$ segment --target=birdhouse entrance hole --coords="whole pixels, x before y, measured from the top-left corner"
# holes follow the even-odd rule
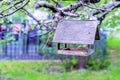
[[[97,27],[98,25],[98,21],[92,20],[87,20],[83,21],[79,20],[64,20],[59,22],[54,36],[53,41],[54,42],[58,43],[58,54],[73,55],[84,56],[88,56],[92,54],[93,52],[94,54],[95,45],[94,47],[95,40],[99,40],[99,34],[98,30],[99,31]],[[76,49],[75,47],[71,47],[68,45],[77,45]],[[79,47],[80,46],[82,47]]]

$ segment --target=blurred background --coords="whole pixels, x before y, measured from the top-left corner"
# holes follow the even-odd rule
[[[49,21],[53,20],[53,15],[51,10],[45,8],[35,9],[34,6],[39,0],[31,0],[25,7],[20,10],[9,16],[1,18],[1,13],[0,15],[0,68],[0,80],[54,80],[92,80],[93,78],[96,80],[119,80],[120,78],[120,72],[119,74],[120,68],[120,53],[120,18],[119,13],[120,15],[120,9],[116,8],[107,14],[99,27],[99,31],[100,39],[95,41],[95,52],[91,55],[87,57],[88,61],[86,65],[82,68],[78,68],[78,59],[80,58],[81,63],[83,62],[84,64],[84,57],[65,55],[61,55],[57,53],[57,44],[52,42],[56,25],[56,23],[50,22]],[[15,10],[19,8],[27,2],[27,0],[18,0],[23,2],[13,8],[9,6],[17,3],[19,1],[15,0],[10,0],[8,1],[4,0],[0,0],[0,14],[1,12],[3,14],[8,14]],[[64,19],[75,20],[85,20],[96,19],[95,17],[91,17],[91,13],[89,13],[93,11],[93,8],[89,8],[83,7],[84,8],[79,8],[77,11],[80,16],[78,17],[67,17]],[[63,4],[63,6],[67,6],[71,4],[76,2],[76,0],[67,1],[61,0],[41,0],[40,1],[49,3],[57,7],[55,2],[59,2]],[[115,2],[117,0],[101,0],[101,1],[95,4],[88,4],[91,6],[96,8],[101,8],[107,5],[107,4],[111,4]],[[70,47],[74,47],[78,48],[82,46],[80,45],[69,45],[71,44],[67,45]]]

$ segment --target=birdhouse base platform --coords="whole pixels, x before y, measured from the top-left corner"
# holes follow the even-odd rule
[[[84,48],[78,48],[80,49],[72,48],[68,48],[66,49],[62,49],[58,50],[58,54],[69,55],[82,56],[89,56],[91,54],[88,53],[88,49]]]

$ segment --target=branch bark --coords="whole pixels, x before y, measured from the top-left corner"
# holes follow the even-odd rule
[[[12,11],[12,12],[9,13],[4,15],[5,14],[0,13],[0,18],[3,18],[11,15],[18,11],[27,5],[30,1],[30,0],[27,1],[27,2],[23,4],[20,8],[16,8],[18,9]],[[15,6],[15,5],[8,8],[9,9]],[[20,3],[19,1],[17,4],[16,2],[16,5]],[[3,10],[2,12],[4,12]]]
[[[67,7],[57,8],[54,6],[48,3],[44,2],[39,2],[35,4],[35,8],[37,9],[43,7],[50,9],[53,13],[56,13],[54,14],[58,16],[55,17],[61,18],[59,17],[67,16],[78,17],[78,14],[70,12],[73,10],[75,10],[79,7],[82,6],[82,3],[80,2],[75,3],[68,6]]]
[[[65,7],[61,7],[61,3],[60,5],[54,0],[52,0],[52,1],[59,5],[59,6],[59,8],[56,7],[51,4],[47,3],[43,1],[41,2],[42,1],[35,3],[35,8],[37,9],[42,7],[50,9],[54,14],[54,15],[58,15],[54,17],[56,17],[60,18],[61,17],[67,16],[78,17],[78,14],[74,13],[73,11],[77,9],[82,6],[88,6],[86,7],[93,9],[97,9],[91,14],[94,16],[98,16],[98,20],[100,21],[100,24],[102,22],[108,13],[112,11],[116,8],[120,7],[120,1],[117,1],[113,3],[109,4],[102,8],[98,9],[99,8],[90,7],[90,6],[86,4],[86,5],[82,3],[80,2],[82,1],[75,2],[77,3],[73,3],[70,5]],[[22,0],[17,2],[14,4],[14,5],[1,12],[0,13],[0,18],[1,18],[12,15],[13,14],[19,10],[21,9],[27,13],[25,14],[27,14],[31,17],[39,24],[40,24],[39,20],[38,20],[29,12],[24,8],[29,2],[31,0],[29,0],[19,8],[15,8],[17,9],[9,13],[4,15],[3,12],[11,8],[16,6],[17,4],[21,3]],[[98,0],[97,0],[98,2],[100,1]],[[101,15],[99,16],[97,15]]]
[[[22,10],[29,16],[34,20],[38,23],[37,24],[41,25],[39,24],[41,24],[39,20],[34,17],[31,13],[24,8],[21,8],[21,10]]]
[[[81,1],[78,1],[78,2],[65,7],[59,8],[57,8],[47,3],[40,3],[40,2],[35,4],[36,6],[36,8],[44,7],[49,9],[53,11],[55,14],[56,12],[58,16],[58,14],[61,16],[68,16],[77,17],[78,15],[71,12],[71,11],[76,9],[82,6],[85,6],[82,2],[81,4]],[[98,17],[98,19],[100,22],[101,23],[109,12],[113,11],[114,9],[120,7],[120,1],[116,1],[116,2],[110,4],[105,6],[105,7],[98,9],[95,10],[93,14],[92,12],[92,15],[95,16],[97,15]],[[87,7],[91,8],[92,7],[88,6]],[[98,15],[99,13],[100,15],[99,17]],[[99,3],[99,0],[98,1]]]
[[[83,4],[81,2],[77,2],[77,3],[72,4],[66,7],[60,8],[62,10],[66,12],[74,10],[82,6]]]
[[[61,3],[54,0],[52,0],[56,5],[57,6],[60,8],[64,6],[61,4]]]
[[[117,1],[104,7],[100,10],[94,11],[93,16],[100,14],[101,14],[98,18],[98,19],[100,22],[101,24],[102,22],[106,16],[106,15],[112,11],[116,8],[120,7],[120,1]]]
[[[55,13],[60,11],[54,6],[48,3],[41,1],[39,3],[38,1],[35,5],[36,10],[37,9],[41,7],[44,7],[49,9]]]

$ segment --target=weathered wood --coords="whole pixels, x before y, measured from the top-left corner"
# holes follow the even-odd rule
[[[85,48],[78,49],[74,48],[72,48],[66,49],[68,48],[64,49],[58,50],[58,54],[70,55],[83,56],[89,56],[91,54],[89,54],[87,49]]]
[[[59,22],[54,36],[53,41],[53,42],[62,43],[78,44],[94,44],[95,38],[96,33],[97,29],[98,22],[93,20],[87,20],[83,21],[79,20],[64,20],[60,22]]]

